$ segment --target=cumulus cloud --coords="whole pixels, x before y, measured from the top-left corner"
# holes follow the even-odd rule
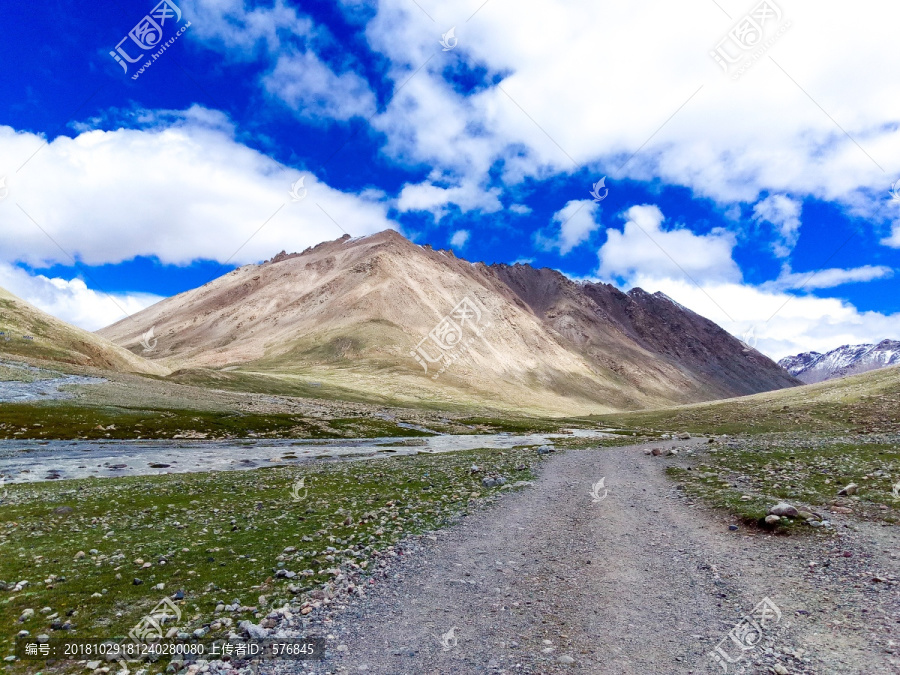
[[[736,336],[755,334],[757,350],[776,360],[786,356],[807,351],[825,352],[845,344],[873,343],[889,337],[896,338],[900,314],[887,314],[876,312],[861,312],[849,302],[833,298],[819,298],[811,295],[801,296],[730,282],[711,282],[696,286],[688,280],[643,273],[632,280],[650,293],[660,291],[696,312],[711,319]]]
[[[684,226],[666,230],[662,228],[664,215],[656,205],[633,206],[622,215],[626,222],[622,231],[613,228],[607,229],[607,240],[599,251],[600,264],[598,274],[605,278],[633,279],[649,271],[674,278],[687,276],[697,282],[718,281],[739,281],[742,273],[732,258],[732,251],[736,243],[734,235],[723,230],[716,229],[706,235],[696,235]]]
[[[890,112],[900,106],[900,93],[881,73],[898,69],[900,53],[893,49],[890,27],[900,19],[900,7],[878,4],[854,9],[855,17],[874,32],[845,31],[840,50],[828,41],[807,38],[828,33],[830,19],[846,10],[835,0],[825,0],[815,6],[790,5],[784,15],[793,25],[769,52],[789,74],[764,57],[736,83],[722,72],[709,53],[740,17],[729,20],[714,3],[696,12],[684,13],[679,4],[660,1],[639,5],[602,1],[588,4],[520,2],[515,12],[491,2],[466,23],[463,9],[451,2],[428,7],[433,21],[407,0],[382,0],[366,31],[371,48],[388,58],[395,87],[404,86],[372,124],[389,136],[385,151],[398,159],[454,168],[475,177],[499,161],[507,181],[569,172],[580,166],[606,167],[626,177],[685,186],[721,202],[756,201],[760,194],[790,194],[856,203],[867,191],[879,192],[887,175],[900,173],[900,133]],[[461,60],[486,72],[484,88],[462,93],[447,83],[445,73]],[[447,54],[436,50],[437,26],[457,26],[458,47]],[[635,50],[638,35],[640,56],[622,61],[618,56]],[[584,64],[614,63],[616,68],[585,68]],[[870,67],[872,58],[885,66],[879,73]],[[864,196],[872,211],[883,208]],[[602,80],[603,96],[596,95],[597,80]],[[795,81],[818,102],[814,105]]]
[[[470,232],[467,230],[457,230],[452,236],[450,240],[450,245],[455,248],[460,249],[465,247],[470,237]]]
[[[451,187],[442,187],[430,182],[416,184],[408,184],[403,187],[397,200],[397,207],[400,212],[419,211],[427,211],[435,214],[435,220],[439,220],[446,212],[446,207],[451,203],[459,207],[462,212],[478,210],[484,213],[492,213],[502,210],[502,204],[499,199],[500,190],[496,187],[485,191],[471,183],[464,184]]]
[[[91,289],[79,278],[68,280],[37,275],[33,276],[21,269],[0,261],[0,286],[17,296],[51,315],[87,330],[93,331],[127,317],[162,299],[162,297],[144,293],[117,293],[109,294]]]
[[[608,230],[609,239],[600,250],[599,278],[618,278],[624,288],[640,287],[649,292],[663,292],[675,301],[712,320],[736,336],[755,335],[757,349],[775,359],[806,351],[827,351],[843,344],[873,342],[896,336],[900,313],[891,315],[877,312],[862,312],[847,301],[788,292],[797,289],[810,290],[891,277],[894,270],[880,266],[866,266],[850,269],[827,269],[812,273],[793,273],[786,264],[777,280],[756,286],[744,282],[732,255],[734,237],[729,233],[714,231],[707,235],[696,235],[684,228],[662,229],[664,216],[656,205],[634,206],[624,213],[627,221],[623,232]]]
[[[239,142],[217,115],[212,126],[203,121],[207,116],[195,108],[174,121],[171,115],[145,129],[120,129],[113,131],[85,131],[74,138],[60,137],[51,140],[17,174],[15,169],[45,143],[41,137],[0,126],[0,175],[8,174],[9,197],[0,203],[0,261],[21,261],[37,267],[58,263],[70,266],[73,257],[89,265],[121,262],[137,256],[157,256],[163,263],[186,264],[198,259],[246,263],[264,259],[283,249],[299,250],[346,233],[356,236],[396,227],[386,216],[386,196],[375,191],[347,193],[332,188],[311,174],[285,166]],[[294,202],[289,194],[291,184],[304,175],[305,199]]]
[[[784,258],[790,256],[799,238],[801,222],[802,203],[783,195],[772,195],[754,205],[754,219],[767,222],[774,226],[777,236],[771,247],[777,257]]]
[[[258,58],[269,62],[269,71],[260,77],[260,85],[269,96],[293,109],[299,118],[324,124],[334,121],[345,121],[355,116],[368,116],[375,112],[375,98],[366,80],[350,69],[346,63],[328,65],[317,52],[336,45],[336,40],[323,28],[282,0],[276,0],[271,7],[246,7],[243,0],[187,0],[185,7],[193,21],[190,39],[221,52],[227,59],[243,61]]]
[[[554,229],[550,235],[539,231],[535,235],[535,242],[538,247],[547,250],[558,249],[561,255],[566,255],[576,247],[588,240],[590,236],[600,225],[596,220],[599,204],[590,200],[571,200],[551,217]]]
[[[881,244],[892,248],[900,248],[900,221],[895,221],[892,226],[892,230],[890,235],[880,241]]]
[[[272,97],[279,99],[296,111],[298,116],[308,120],[323,123],[333,120],[345,121],[355,116],[368,116],[375,111],[375,100],[366,81],[351,71],[337,75],[330,69],[312,52],[280,56],[272,72],[263,78],[263,86]]]

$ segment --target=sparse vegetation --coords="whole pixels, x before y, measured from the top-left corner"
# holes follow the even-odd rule
[[[836,506],[838,513],[851,513],[859,519],[895,523],[900,515],[900,501],[894,498],[892,486],[900,480],[900,437],[881,437],[869,439],[846,437],[839,438],[802,434],[768,434],[745,438],[725,440],[667,469],[668,473],[686,492],[713,507],[726,509],[748,524],[759,524],[766,516],[768,508],[779,502],[787,502],[801,510],[806,509],[827,520]],[[780,530],[801,527],[811,533],[815,528],[805,527],[803,519],[783,520],[778,525]],[[852,482],[860,487],[855,494],[842,496],[837,493]]]
[[[264,469],[250,471],[81,480],[12,485],[0,511],[0,624],[0,653],[10,653],[18,630],[58,635],[67,621],[81,637],[123,636],[158,600],[182,590],[183,628],[190,631],[202,627],[227,634],[228,622],[264,617],[269,608],[309,600],[309,592],[335,579],[334,569],[367,574],[380,552],[407,535],[444,526],[501,490],[482,487],[481,477],[491,472],[504,475],[509,485],[533,477],[532,465],[539,460],[532,449],[474,451]],[[238,599],[241,611],[216,611],[217,603],[229,604]],[[295,502],[292,486],[302,478],[305,483]],[[296,573],[293,580],[276,576],[279,568]],[[26,609],[35,609],[34,617],[18,621]],[[21,591],[12,592],[15,583],[29,581]],[[24,671],[28,664],[15,664],[12,671]],[[470,465],[477,464],[481,470],[473,475]]]

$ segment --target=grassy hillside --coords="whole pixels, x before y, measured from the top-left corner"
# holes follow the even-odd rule
[[[900,431],[900,367],[891,367],[837,380],[734,399],[657,410],[597,416],[593,418],[605,424],[631,429],[680,430],[719,434],[805,431],[866,433]]]
[[[5,356],[36,361],[50,361],[58,363],[92,367],[119,372],[133,372],[146,374],[165,375],[169,370],[163,366],[149,361],[101,337],[70,325],[47,314],[0,288],[0,330],[5,334],[0,337],[0,358]]]

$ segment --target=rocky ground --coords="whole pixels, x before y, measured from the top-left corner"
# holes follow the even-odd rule
[[[263,664],[262,672],[287,673],[592,673],[900,673],[900,596],[896,591],[900,575],[896,527],[854,521],[838,513],[831,517],[834,527],[787,537],[732,524],[727,516],[703,509],[666,479],[662,459],[644,454],[645,445],[600,451],[574,450],[552,456],[534,488],[504,497],[500,503],[435,536],[410,541],[378,563],[378,573],[349,599],[342,594],[301,616],[270,615],[271,635],[326,634],[329,646],[326,661]],[[770,616],[761,641],[723,672],[710,655],[719,644],[731,659],[741,652],[732,641],[719,642],[766,597],[781,614]],[[678,442],[681,451],[698,447],[698,440]],[[604,488],[592,488],[603,477]]]

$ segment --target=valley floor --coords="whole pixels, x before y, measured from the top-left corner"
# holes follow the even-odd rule
[[[506,496],[497,506],[471,515],[459,525],[409,544],[384,580],[367,588],[367,596],[330,615],[321,610],[279,628],[331,636],[327,661],[262,666],[263,672],[292,673],[360,672],[386,674],[539,673],[643,674],[652,673],[900,673],[900,616],[898,528],[890,525],[850,521],[840,514],[828,515],[835,529],[806,536],[779,536],[744,527],[730,531],[731,520],[696,504],[665,477],[666,460],[643,454],[644,445],[602,450],[572,450],[549,458],[535,487]],[[765,597],[772,601],[782,616],[765,624],[762,641],[725,670],[709,654]],[[603,476],[608,497],[594,502],[590,488]],[[733,659],[740,650],[727,638],[722,649]],[[696,439],[678,445],[698,445]]]

